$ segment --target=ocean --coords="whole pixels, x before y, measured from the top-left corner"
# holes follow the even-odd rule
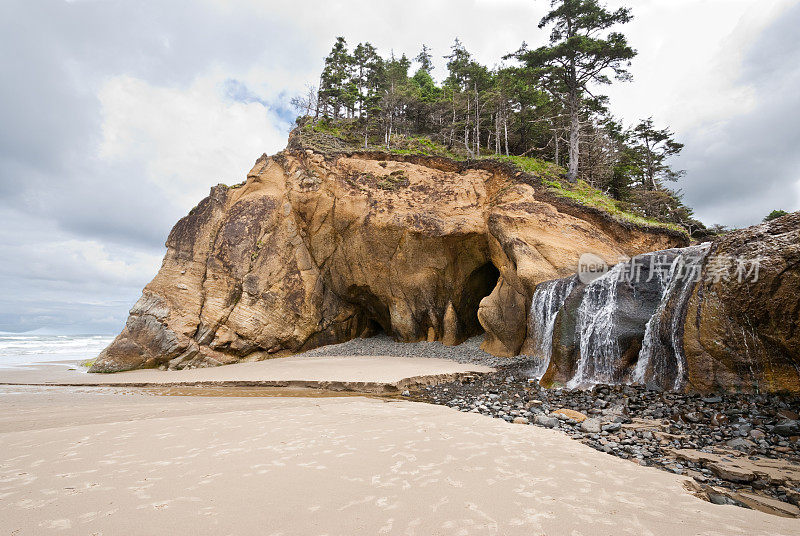
[[[84,360],[94,359],[115,337],[108,335],[52,335],[16,334],[2,333],[0,337],[0,368],[16,367],[45,362]]]

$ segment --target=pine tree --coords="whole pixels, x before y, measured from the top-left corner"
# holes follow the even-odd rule
[[[358,105],[358,115],[360,119],[363,119],[371,104],[369,100],[374,98],[380,86],[383,68],[383,61],[378,54],[374,46],[368,43],[359,43],[354,50],[353,57],[353,69],[352,78],[355,89],[355,99]]]
[[[352,58],[349,53],[345,39],[339,36],[330,53],[325,59],[325,64],[320,83],[320,104],[326,111],[330,110],[333,118],[338,119],[341,108],[349,106],[352,99],[352,88],[347,87],[351,81]]]
[[[421,52],[416,56],[415,61],[420,62],[420,69],[425,72],[429,74],[432,72],[433,68],[432,60],[432,56],[430,53],[430,49],[423,43]]]
[[[540,29],[553,24],[549,45],[519,54],[519,59],[531,67],[546,71],[558,78],[564,89],[570,118],[569,143],[569,166],[568,179],[572,182],[577,180],[579,166],[580,144],[580,128],[582,108],[589,84],[607,84],[611,82],[607,72],[611,71],[618,80],[630,80],[630,75],[626,69],[636,52],[628,46],[625,36],[617,32],[610,32],[604,38],[599,35],[614,25],[628,22],[632,19],[629,8],[621,8],[613,12],[600,5],[597,0],[551,0],[552,9],[539,23]]]
[[[652,117],[640,122],[631,132],[629,136],[632,144],[632,149],[636,156],[636,169],[635,173],[644,189],[657,190],[663,185],[663,181],[676,181],[686,173],[682,170],[673,170],[667,162],[670,157],[678,155],[685,146],[673,140],[673,134],[668,128],[660,129],[655,128]]]
[[[397,127],[396,120],[401,114],[400,113],[404,108],[409,79],[408,78],[408,70],[412,62],[403,54],[400,59],[395,59],[393,52],[389,61],[385,63],[385,88],[381,102],[384,121],[384,139],[387,149],[390,148],[391,138]]]

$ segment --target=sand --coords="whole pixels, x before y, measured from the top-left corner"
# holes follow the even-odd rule
[[[0,384],[105,385],[249,385],[316,388],[365,392],[392,392],[411,387],[455,379],[464,375],[491,372],[496,369],[482,365],[458,363],[452,360],[414,357],[372,356],[292,356],[284,358],[216,367],[169,371],[155,369],[137,370],[111,374],[90,374],[74,369],[79,367],[76,362],[66,367],[64,363],[35,365],[26,367],[0,369]]]
[[[682,487],[684,478],[605,455],[551,430],[505,422],[428,404],[360,397],[314,398],[162,397],[112,393],[108,388],[37,388],[3,387],[0,398],[0,534],[43,534],[376,535],[380,534],[633,535],[705,534],[792,535],[800,534],[800,522],[731,506],[715,506],[689,495]]]

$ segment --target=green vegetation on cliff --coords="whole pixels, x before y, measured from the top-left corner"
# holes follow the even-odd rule
[[[446,73],[434,78],[433,52],[425,45],[413,61],[406,55],[382,57],[371,43],[360,43],[350,50],[344,38],[339,37],[325,60],[319,88],[309,87],[308,93],[293,100],[308,138],[320,133],[317,145],[326,150],[380,149],[398,154],[419,154],[463,160],[490,158],[505,159],[540,177],[558,176],[551,186],[557,194],[603,209],[622,219],[703,233],[708,231],[682,202],[680,193],[665,186],[684,173],[671,167],[670,158],[679,154],[683,147],[668,128],[659,127],[649,117],[627,127],[609,113],[608,99],[597,91],[614,80],[630,80],[627,69],[636,52],[628,46],[625,36],[613,29],[632,20],[629,8],[609,10],[596,0],[552,0],[552,10],[541,20],[540,29],[548,28],[549,44],[533,50],[523,43],[517,51],[508,54],[493,69],[476,61],[464,44],[456,40],[446,57]]]
[[[789,214],[789,213],[783,210],[779,209],[770,212],[770,214],[765,217],[763,221],[768,222],[773,220],[784,216]]]
[[[604,211],[618,220],[648,227],[665,228],[685,233],[687,229],[677,224],[648,217],[637,210],[636,206],[614,198],[581,179],[571,184],[566,178],[566,169],[553,163],[540,158],[527,156],[509,156],[488,153],[480,156],[479,160],[493,160],[510,163],[518,169],[539,179],[551,194],[574,201],[582,205],[596,208]],[[348,152],[365,150],[363,142],[358,131],[359,122],[351,120],[322,120],[315,122],[299,119],[302,124],[295,132],[302,146],[322,152]],[[418,155],[442,157],[464,162],[477,160],[458,150],[454,151],[424,136],[414,136],[394,135],[393,145],[388,151],[378,139],[368,139],[366,150],[376,150],[398,155]],[[383,189],[394,189],[399,185],[391,180],[387,180],[377,186]]]

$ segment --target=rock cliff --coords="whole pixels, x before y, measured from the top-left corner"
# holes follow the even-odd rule
[[[542,286],[533,297],[534,306],[552,300],[549,288],[565,288],[554,305],[549,303],[550,322],[534,322],[531,338],[545,341],[542,384],[576,386],[598,383],[638,383],[661,389],[696,391],[785,392],[800,393],[800,212],[757,226],[732,232],[710,243],[638,256],[630,262],[619,264],[601,278],[583,286],[575,276]],[[636,262],[638,279],[628,282],[618,276],[632,272]],[[670,274],[654,271],[655,260],[672,268]]]
[[[170,231],[163,265],[130,312],[125,328],[93,364],[92,372],[110,372],[145,367],[179,368],[217,365],[279,356],[382,331],[401,341],[437,340],[452,346],[485,329],[485,350],[499,356],[517,355],[527,340],[528,311],[537,284],[574,273],[580,254],[591,251],[612,264],[627,256],[687,244],[681,233],[620,222],[604,212],[550,194],[537,178],[497,161],[458,162],[442,158],[367,152],[321,152],[308,149],[295,140],[281,154],[259,157],[244,183],[231,187],[219,185]]]
[[[728,234],[712,244],[708,257],[713,263],[706,263],[702,281],[694,287],[688,302],[682,338],[687,368],[687,388],[702,391],[724,388],[752,392],[788,391],[800,394],[800,211],[754,227]],[[742,282],[734,271],[742,269]]]

